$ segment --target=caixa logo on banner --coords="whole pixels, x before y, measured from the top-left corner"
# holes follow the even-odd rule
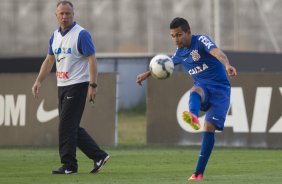
[[[27,117],[26,114],[27,104],[26,95],[24,94],[15,95],[9,94],[5,94],[7,95],[0,95],[0,126],[25,126]],[[58,109],[56,108],[52,110],[48,110],[48,111],[44,109],[44,101],[43,99],[37,109],[36,115],[38,122],[43,123],[47,122],[57,117],[58,115]]]
[[[273,87],[257,87],[256,89],[254,106],[253,107],[253,114],[247,114],[246,105],[243,91],[242,87],[231,87],[231,95],[229,112],[226,118],[225,128],[229,127],[232,128],[234,133],[282,133],[282,113],[280,113],[280,118],[269,128],[268,123],[271,106],[271,102]],[[177,119],[179,124],[181,128],[188,132],[193,133],[199,133],[198,131],[194,131],[188,124],[183,121],[182,116],[183,111],[187,110],[188,106],[189,97],[190,91],[187,91],[181,98],[178,104],[177,111]],[[204,124],[204,116],[199,118],[202,125]],[[282,98],[282,87],[279,87],[280,94],[280,98]],[[252,116],[250,124],[248,121],[248,116]],[[201,131],[203,129],[203,125],[202,127]]]

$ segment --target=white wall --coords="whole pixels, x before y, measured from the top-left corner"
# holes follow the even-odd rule
[[[175,16],[185,17],[190,23],[193,33],[206,34],[212,37],[223,50],[237,51],[266,52],[276,52],[281,53],[282,41],[282,34],[280,34],[282,25],[282,0],[268,0],[268,1],[256,0],[157,0],[73,0],[75,8],[75,19],[83,26],[88,29],[93,37],[98,53],[173,53],[175,47],[171,41],[169,33],[169,23]],[[55,14],[56,5],[57,1],[37,0],[0,0],[0,57],[31,56],[43,56],[47,53],[48,41],[51,34],[56,28],[57,24]]]

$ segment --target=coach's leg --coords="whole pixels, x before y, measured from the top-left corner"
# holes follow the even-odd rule
[[[65,165],[72,168],[77,169],[76,151],[77,141],[78,130],[80,122],[83,112],[85,104],[85,101],[87,93],[88,85],[77,84],[65,87],[65,92],[63,96],[62,106],[60,115],[59,134],[59,147],[61,162]]]
[[[107,153],[102,150],[95,141],[84,129],[80,127],[78,130],[77,145],[81,150],[87,157],[96,161],[106,157],[107,155]]]

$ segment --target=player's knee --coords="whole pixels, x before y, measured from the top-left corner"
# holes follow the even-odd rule
[[[211,132],[215,132],[216,128],[217,127],[210,122],[206,121],[205,122],[204,131]]]

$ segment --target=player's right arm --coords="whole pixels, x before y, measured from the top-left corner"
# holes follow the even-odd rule
[[[38,96],[40,89],[42,81],[43,81],[48,73],[50,73],[51,70],[54,64],[55,60],[55,59],[54,55],[50,55],[48,54],[43,62],[41,66],[40,71],[38,75],[32,88],[32,92],[35,98],[38,98]]]
[[[142,85],[142,81],[146,80],[147,78],[151,76],[151,72],[149,71],[142,73],[137,76],[136,83],[140,85]]]
[[[142,73],[137,76],[136,83],[140,85],[140,86],[142,85],[142,81],[146,80],[147,78],[151,76],[151,72],[149,71]],[[180,60],[179,59],[176,55],[175,53],[171,58],[174,63],[174,65],[180,64]]]

